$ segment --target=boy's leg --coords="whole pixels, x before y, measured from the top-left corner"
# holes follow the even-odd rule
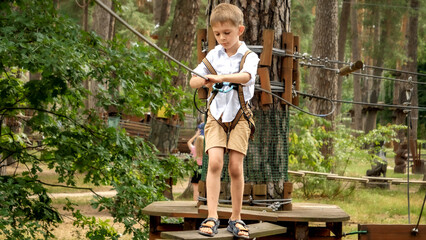
[[[241,220],[241,213],[243,197],[244,188],[244,184],[243,161],[245,155],[237,151],[231,150],[229,154],[229,163],[228,167],[229,173],[231,180],[231,187],[232,209],[232,213],[230,219],[232,221]],[[248,230],[244,226],[237,222],[235,225],[239,230],[238,235],[243,236],[248,236]],[[240,231],[245,230],[247,231]]]
[[[220,147],[215,147],[208,150],[209,159],[207,176],[206,179],[207,203],[208,207],[208,218],[213,218],[218,219],[217,210],[220,191],[220,182],[221,174],[223,166],[223,161],[224,149]],[[199,230],[207,233],[211,233],[211,228],[201,228]],[[213,222],[207,222],[210,224],[213,226],[215,224]]]
[[[232,210],[232,214],[229,220],[241,220],[241,212],[243,195],[244,187],[243,163],[245,155],[237,151],[231,150],[229,153],[229,162],[228,169],[231,181],[231,188]]]

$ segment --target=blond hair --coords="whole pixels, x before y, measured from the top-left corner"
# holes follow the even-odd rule
[[[226,3],[222,3],[218,5],[213,9],[213,10],[210,17],[210,25],[212,25],[218,23],[223,23],[228,21],[234,25],[234,26],[238,27],[243,24],[243,20],[244,16],[241,10],[236,6],[231,4]]]
[[[200,158],[202,159],[204,151],[204,136],[198,136],[195,141],[194,145],[195,149],[196,158]]]

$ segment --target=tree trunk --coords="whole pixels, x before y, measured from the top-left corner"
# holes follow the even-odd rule
[[[337,59],[338,55],[338,41],[337,37],[338,21],[338,1],[317,0],[316,16],[313,38],[313,46],[312,55],[316,58],[318,57],[322,59]],[[336,99],[337,95],[337,74],[333,71],[314,67],[310,70],[308,82],[311,84],[311,90],[313,94],[331,99]],[[331,109],[330,105],[318,100],[312,99],[308,106],[310,111],[317,114],[323,114],[328,113]],[[332,139],[327,139],[328,143],[323,145],[321,151],[325,158],[333,154]],[[335,127],[334,121],[336,116],[336,111],[332,114],[327,116],[326,119],[332,122],[330,129],[326,129],[333,131]],[[334,64],[327,64],[326,67],[336,69],[338,65]]]
[[[154,18],[155,24],[159,26],[163,26],[168,19],[170,14],[171,2],[173,1],[169,0],[154,0],[153,3],[154,14]]]
[[[169,54],[178,60],[182,62],[190,62],[192,55],[192,49],[193,43],[195,39],[197,22],[199,9],[199,0],[177,0],[170,36],[168,44]],[[178,86],[185,87],[187,84],[187,71],[179,71],[179,75],[173,78],[173,85]]]
[[[338,3],[337,1],[317,0],[316,17],[313,38],[313,56],[316,57],[332,59],[337,59],[337,33]],[[317,95],[332,99],[336,99],[337,93],[337,77],[335,72],[318,68],[312,68],[309,75],[309,81],[312,85],[312,89],[315,95]],[[309,107],[311,112],[322,114],[327,113],[331,110],[329,104],[323,104],[323,101],[312,101]],[[328,116],[327,119],[333,121],[335,117],[335,113]],[[330,64],[328,68],[337,68],[336,64]]]
[[[338,39],[338,60],[340,61],[344,61],[345,53],[345,48],[347,36],[347,32],[349,20],[350,12],[351,1],[349,0],[344,0],[342,6],[342,8],[340,16],[340,23]],[[337,85],[337,99],[342,99],[342,84],[344,79],[342,76],[338,76]],[[339,114],[341,113],[341,103],[336,103],[336,113]],[[339,68],[343,68],[343,64],[339,64]],[[353,61],[356,61],[361,59],[353,59]]]
[[[88,19],[89,15],[88,11],[89,7],[89,1],[91,0],[83,0],[83,1],[82,5],[83,4],[82,8],[83,6],[82,23],[83,29],[84,31],[88,31]]]
[[[376,60],[374,66],[383,67],[384,61],[385,52],[384,50],[387,45],[388,40],[390,36],[389,35],[392,26],[391,23],[391,18],[387,17],[384,17],[384,21],[382,25],[380,22],[380,11],[376,11],[376,25],[374,37],[375,40],[374,53]],[[365,132],[367,133],[372,130],[376,128],[377,117],[377,113],[379,109],[375,108],[369,108],[368,110],[367,117],[365,123]],[[371,88],[371,92],[369,98],[369,103],[378,103],[381,87],[381,79],[373,78]],[[383,70],[377,68],[373,70],[373,76],[382,76]],[[384,9],[384,15],[388,17],[390,13],[388,9]]]
[[[107,40],[112,40],[113,38],[114,32],[115,18],[113,17],[106,11],[101,7],[99,5],[95,5],[92,16],[93,20],[92,30],[95,32],[104,39]],[[103,3],[108,7],[112,9],[114,9],[112,0],[102,0]]]
[[[360,41],[358,37],[359,35],[358,13],[356,7],[351,7],[351,20],[352,42],[351,48],[352,50],[352,61],[357,61],[355,60],[361,59],[360,46]],[[353,107],[354,112],[353,119],[353,128],[356,130],[362,130],[363,124],[362,110],[362,106],[358,104],[354,104]],[[353,97],[355,102],[362,102],[361,95],[361,77],[358,75],[353,75]],[[356,5],[357,0],[352,0],[352,6]]]
[[[93,21],[91,29],[104,39],[107,40],[112,40],[114,35],[114,31],[115,19],[106,11],[103,8],[96,4],[93,11],[92,17]],[[97,94],[98,88],[98,83],[94,80],[87,80],[85,84],[86,89],[90,90],[91,94],[85,102],[87,109],[95,109],[99,113],[103,113],[103,109],[99,107],[96,107],[96,100],[94,96]],[[113,9],[113,4],[112,0],[101,0],[109,8]]]

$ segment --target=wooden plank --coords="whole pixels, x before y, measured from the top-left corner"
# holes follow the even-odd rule
[[[209,51],[215,48],[216,44],[216,39],[215,39],[213,31],[211,27],[209,27],[208,30],[207,39],[208,37],[208,51]]]
[[[171,239],[176,239],[199,240],[209,239],[226,240],[230,240],[234,239],[234,236],[224,228],[219,228],[217,234],[213,237],[206,237],[199,234],[197,230],[188,231],[172,232],[162,232],[161,235],[162,238]],[[253,238],[269,236],[286,233],[287,228],[274,224],[266,222],[262,222],[264,223],[247,224],[250,232],[250,237]]]
[[[293,83],[295,83],[295,90],[298,91],[300,90],[300,83],[299,64],[299,60],[295,58],[293,58]],[[300,46],[300,40],[299,36],[294,36],[294,53],[300,53],[299,44]],[[295,95],[297,96],[292,99],[293,100],[292,103],[297,106],[299,106],[299,95]]]
[[[247,220],[254,220],[274,222],[280,221],[303,222],[340,222],[349,220],[350,216],[340,208],[335,205],[322,204],[310,203],[292,203],[292,211],[284,211],[266,212],[251,210],[247,210],[243,209],[241,212],[242,219]],[[218,212],[219,218],[223,219],[227,219],[231,216],[232,210],[231,208],[218,207]],[[207,215],[208,210],[206,205],[199,206],[199,213],[202,213],[203,215]]]
[[[281,81],[284,81],[285,88],[281,98],[283,98],[290,103],[292,103],[292,87],[293,79],[292,81],[293,71],[293,58],[289,56],[283,58],[282,64]],[[293,42],[294,38],[292,33],[285,32],[282,36],[282,48],[284,49],[286,53],[293,54]],[[281,104],[286,104],[283,100]]]
[[[394,178],[378,177],[368,176],[364,176],[361,178],[365,178],[367,179],[371,182],[372,181],[390,182],[397,180],[399,180],[398,178]]]
[[[300,170],[298,171],[306,174],[318,175],[323,176],[328,176],[332,175],[337,176],[337,174],[330,173],[318,172],[310,171]]]
[[[354,181],[364,183],[368,183],[369,180],[365,178],[350,177],[334,175],[328,175],[327,178],[329,180],[341,180]]]
[[[263,49],[260,56],[259,66],[271,66],[272,60],[273,45],[274,39],[274,30],[270,29],[264,29],[263,32]]]
[[[292,211],[283,211],[277,212],[278,217],[278,221],[306,222],[337,222],[348,221],[351,217],[339,207],[335,205],[324,204],[310,203],[292,203]]]
[[[401,179],[397,180],[394,180],[390,183],[395,184],[407,184],[407,180]],[[425,185],[426,183],[426,181],[416,180],[410,180],[409,183],[412,184],[418,184]]]
[[[288,174],[294,175],[300,177],[304,177],[305,175],[305,173],[298,171],[296,171],[288,170]]]
[[[203,47],[206,42],[207,44],[207,29],[198,29],[197,32],[197,62],[200,63],[205,57],[207,53],[208,52],[203,52]]]
[[[358,224],[358,231],[367,231],[367,234],[360,234],[359,237],[360,240],[415,240],[426,239],[426,225],[419,225],[417,236],[412,234],[412,230],[416,225],[405,224],[398,225],[376,224]]]
[[[158,201],[152,203],[144,208],[141,213],[148,215],[153,216],[181,217],[198,218],[204,218],[208,215],[198,213],[197,201]]]
[[[259,76],[261,88],[267,90],[267,91],[271,91],[270,77],[269,73],[269,69],[265,67],[262,67],[258,68],[257,72]],[[262,92],[261,95],[261,104],[263,105],[272,104],[273,102],[273,100],[272,95],[264,92]]]
[[[265,212],[261,210],[247,210],[243,209],[241,212],[242,219],[247,220],[266,221],[273,222],[282,221],[305,222],[339,222],[346,221],[350,219],[349,215],[336,205],[321,204],[313,203],[292,203],[292,211],[285,211]],[[202,219],[207,217],[207,205],[201,205],[198,209],[196,201],[159,201],[152,203],[143,209],[141,213],[152,216],[159,216],[193,218],[198,218]],[[219,219],[229,219],[233,210],[230,208],[218,207]]]

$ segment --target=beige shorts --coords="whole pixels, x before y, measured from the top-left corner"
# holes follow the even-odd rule
[[[249,138],[251,131],[248,123],[244,116],[241,116],[238,123],[235,127],[230,133],[229,139],[227,143],[227,135],[223,128],[219,124],[209,113],[207,120],[204,130],[205,134],[205,150],[207,154],[210,148],[217,147],[221,147],[226,149],[224,150],[233,150],[237,151],[246,155],[248,147]]]

